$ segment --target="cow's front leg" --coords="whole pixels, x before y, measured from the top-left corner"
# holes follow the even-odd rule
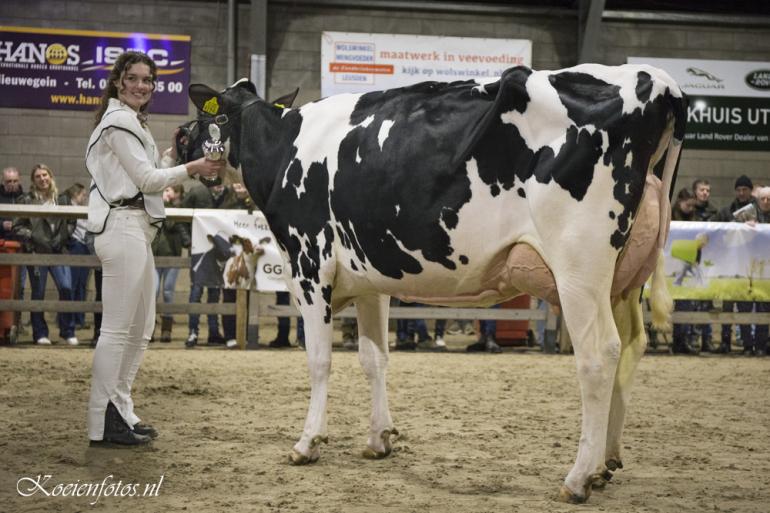
[[[290,458],[290,462],[297,465],[316,462],[320,455],[320,443],[328,441],[327,432],[327,415],[328,384],[331,367],[332,331],[332,318],[330,304],[319,294],[310,305],[303,304],[300,308],[305,323],[306,343],[306,350],[311,388],[310,404],[302,435],[299,440],[294,446]]]
[[[574,503],[582,503],[588,499],[593,483],[600,479],[605,468],[604,462],[611,394],[620,350],[620,341],[613,317],[608,290],[604,293],[585,295],[575,292],[574,288],[567,294],[561,294],[562,305],[568,328],[573,341],[582,402],[582,428],[576,461],[566,478],[559,495],[561,500]]]
[[[393,426],[391,415],[389,410],[386,383],[386,377],[388,362],[388,325],[389,297],[382,295],[358,297],[356,303],[358,314],[359,338],[359,349],[358,353],[359,361],[370,385],[372,401],[372,409],[367,446],[363,453],[364,458],[377,459],[388,456],[392,450],[391,436],[397,434],[397,430]]]

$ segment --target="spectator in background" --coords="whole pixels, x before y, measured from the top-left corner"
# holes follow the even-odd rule
[[[0,203],[5,204],[14,204],[21,203],[24,195],[20,179],[20,174],[17,168],[13,167],[6,167],[2,173],[2,182],[0,182]],[[0,218],[0,239],[5,240],[16,240],[17,236],[13,230],[13,218]],[[26,275],[24,266],[18,266],[18,279],[17,288],[14,292],[13,298],[22,298],[23,296],[25,277]],[[21,326],[21,312],[14,312],[14,323],[19,333]]]
[[[693,183],[692,188],[692,192],[695,198],[693,221],[712,221],[717,216],[718,212],[716,208],[710,202],[711,187],[709,181],[705,179],[696,179]]]
[[[693,221],[712,221],[717,217],[718,211],[710,202],[711,187],[709,181],[705,179],[697,179],[693,182],[692,191],[695,197],[694,215]],[[709,352],[713,351],[712,342],[712,328],[711,324],[707,323],[695,326],[700,331],[701,341],[701,352]],[[693,302],[696,311],[711,311],[713,308],[713,302],[709,300],[697,300]]]
[[[74,231],[67,245],[68,253],[75,255],[86,255],[90,254],[87,241],[86,218],[76,219]],[[85,301],[87,294],[87,287],[90,271],[90,267],[75,266],[71,266],[70,271],[72,282],[72,299],[75,301]],[[62,194],[67,197],[71,205],[82,206],[87,205],[88,198],[85,186],[79,183],[75,183]],[[77,329],[86,329],[84,312],[78,312],[73,314],[75,325]]]
[[[502,351],[501,347],[496,342],[496,320],[479,320],[479,330],[480,336],[478,341],[466,347],[466,352],[480,352],[501,353]]]
[[[2,173],[2,183],[0,183],[0,203],[5,204],[12,204],[23,203],[22,199],[24,195],[20,179],[20,174],[17,168],[13,167],[6,167]],[[7,240],[12,240],[17,237],[13,230],[13,219],[9,218],[0,218],[2,225],[2,232],[0,232],[0,239]]]
[[[253,209],[253,203],[246,189],[242,183],[237,182],[230,185],[214,182],[205,185],[200,182],[192,186],[182,199],[182,207],[187,208],[228,209]],[[217,314],[209,314],[208,319],[208,344],[215,345],[225,344],[230,349],[238,346],[235,338],[236,324],[234,315],[227,315],[222,317],[224,337],[220,334]],[[218,303],[221,293],[224,303],[235,303],[237,293],[235,289],[227,289],[215,287],[206,287],[207,297],[207,303]],[[199,314],[190,314],[188,325],[189,333],[185,345],[190,349],[198,344],[199,321]],[[204,286],[191,283],[189,303],[200,303],[203,293]]]
[[[675,323],[673,326],[673,338],[671,350],[675,354],[697,354],[698,350],[694,345],[693,341],[694,337],[694,330],[693,325],[687,324]],[[687,188],[683,188],[678,193],[673,206],[671,217],[672,221],[694,221],[695,212],[696,198]],[[695,311],[696,305],[694,301],[687,299],[678,299],[674,301],[674,311],[688,312]],[[686,274],[683,272],[678,281],[674,285],[682,285],[682,280]]]
[[[759,189],[757,192],[758,216],[757,223],[770,223],[770,187],[765,186]],[[756,356],[767,356],[769,329],[768,323],[755,325],[754,343]],[[755,302],[757,312],[765,313],[770,312],[770,302],[765,301],[759,302]]]
[[[182,255],[182,249],[190,247],[190,235],[187,223],[171,221],[167,219],[152,244],[152,248],[154,256],[178,257]],[[163,303],[168,304],[173,303],[176,284],[180,268],[174,267],[156,267],[155,286],[157,299],[162,286]],[[165,208],[178,208],[182,203],[185,189],[180,185],[173,185],[165,188],[162,194]],[[173,314],[161,314],[161,332],[160,341],[164,343],[171,342],[173,323]]]
[[[740,209],[752,204],[756,206],[756,202],[752,196],[753,184],[750,178],[746,175],[742,175],[736,179],[734,186],[735,192],[735,200],[729,205],[720,210],[717,216],[714,220],[724,222],[735,222],[733,213]],[[744,346],[744,353],[753,354],[753,342],[751,324],[743,324],[739,326],[740,336]],[[753,308],[753,301],[723,301],[723,312],[733,312],[736,307],[739,312],[751,312]],[[724,353],[731,352],[732,324],[722,324],[721,339],[721,344],[717,352]]]
[[[25,251],[29,253],[50,254],[59,254],[63,252],[74,230],[75,221],[62,218],[47,218],[38,217],[30,219],[18,218],[12,227],[25,246]],[[32,168],[30,192],[24,197],[23,202],[27,204],[46,205],[69,205],[71,200],[65,195],[59,196],[52,170],[44,164],[37,164]],[[50,273],[58,290],[60,301],[71,301],[73,296],[70,268],[66,266],[28,266],[32,291],[31,298],[35,300],[43,300],[45,295],[47,276]],[[39,345],[50,345],[49,331],[43,312],[32,312],[31,317],[33,332],[33,340]],[[78,340],[75,335],[75,323],[72,313],[62,312],[58,315],[59,331],[60,337],[71,345],[78,345]]]

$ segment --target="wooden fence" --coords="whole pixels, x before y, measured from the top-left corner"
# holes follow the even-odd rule
[[[248,332],[257,332],[248,328],[258,326],[260,316],[295,317],[300,315],[295,307],[274,304],[274,293],[238,290],[235,303],[157,303],[157,312],[171,314],[211,314],[236,316],[236,338],[240,348],[245,348]],[[450,308],[445,307],[390,307],[390,317],[395,319],[506,320],[546,321],[545,350],[553,353],[557,344],[563,346],[568,343],[563,336],[557,340],[558,316],[549,309]],[[70,266],[101,267],[98,258],[92,255],[32,254],[0,254],[0,265],[31,266]],[[0,299],[0,311],[53,312],[101,312],[101,303],[90,301],[22,300]],[[728,313],[716,309],[706,312],[674,312],[671,320],[676,323],[715,324],[770,324],[770,313]],[[87,207],[67,206],[12,205],[0,204],[0,217],[46,217],[87,218]],[[155,257],[156,267],[190,268],[190,257]],[[191,222],[194,213],[203,209],[168,208],[166,213],[169,220]],[[336,313],[335,317],[356,317],[356,312],[353,306]],[[645,319],[649,319],[649,312],[645,307]]]

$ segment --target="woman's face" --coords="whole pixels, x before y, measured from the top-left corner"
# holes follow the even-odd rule
[[[33,181],[36,188],[41,191],[47,191],[50,189],[52,180],[50,174],[47,169],[39,168],[34,171],[33,176]]]
[[[134,63],[126,68],[120,80],[114,84],[118,91],[118,99],[129,107],[138,112],[140,108],[150,100],[154,87],[153,79],[149,65],[142,63]]]
[[[83,189],[75,194],[72,199],[72,203],[75,205],[85,205],[87,201],[87,193],[86,189]]]
[[[690,214],[694,211],[695,201],[693,198],[687,199],[679,200],[679,207],[682,212],[686,214]]]

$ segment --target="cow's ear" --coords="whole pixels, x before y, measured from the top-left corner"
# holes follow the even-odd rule
[[[203,84],[191,84],[188,89],[189,96],[194,105],[200,110],[210,115],[215,116],[221,113],[224,107],[224,103],[220,93]]]
[[[252,82],[245,78],[241,78],[241,79],[234,83],[232,87],[239,87],[245,89],[253,94],[257,94],[256,86]]]
[[[287,108],[291,107],[298,93],[299,89],[300,88],[296,88],[293,92],[280,97],[272,101],[271,103],[279,107],[283,108]]]

